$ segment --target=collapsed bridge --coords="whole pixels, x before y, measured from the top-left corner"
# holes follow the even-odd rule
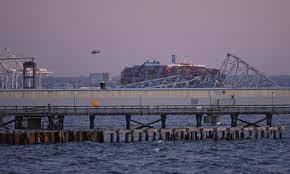
[[[122,86],[122,88],[222,88],[226,87],[231,88],[252,88],[275,87],[279,87],[279,85],[263,73],[258,70],[239,57],[229,53],[227,53],[226,57],[219,70],[214,77],[211,73],[205,73],[201,75],[190,78],[185,78],[182,74],[178,74],[166,77],[154,79],[127,84]]]

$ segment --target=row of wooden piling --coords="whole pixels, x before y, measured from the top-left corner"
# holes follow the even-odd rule
[[[0,132],[0,144],[14,144],[18,145],[27,144],[51,144],[56,143],[77,142],[86,141],[99,142],[104,142],[103,131],[99,130],[88,131],[76,130],[72,131],[70,130],[66,130],[52,131],[48,130],[26,131],[21,131],[16,130],[12,131]]]
[[[216,140],[214,141],[223,140],[236,140],[249,139],[256,138],[254,139],[263,138],[274,138],[272,139],[282,138],[282,134],[285,128],[281,126],[279,127],[249,127],[245,128],[239,127],[225,127],[203,128],[184,128],[162,129],[148,129],[126,130],[108,130],[104,131],[104,142],[119,143],[124,142],[126,143],[140,141],[153,141],[162,140],[166,141],[185,140],[195,141],[196,140]]]
[[[104,129],[97,129],[85,131],[81,130],[66,130],[52,131],[48,130],[28,131],[21,130],[7,131],[0,131],[0,144],[14,144],[18,145],[23,144],[46,144],[59,143],[74,142],[89,141],[102,143],[106,142],[115,143],[120,143],[124,142],[126,143],[140,141],[153,141],[162,140],[167,141],[186,140],[190,141],[205,140],[234,140],[265,138],[282,138],[282,132],[284,131],[284,127],[281,126],[279,127],[227,127],[199,128],[181,128],[159,129],[152,129],[154,128],[146,129],[123,130],[121,129],[114,130]]]

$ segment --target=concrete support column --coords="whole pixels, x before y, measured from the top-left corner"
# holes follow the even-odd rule
[[[166,128],[166,115],[165,114],[161,114],[161,127],[162,129]]]
[[[15,129],[22,129],[23,128],[22,124],[23,120],[23,116],[16,115],[15,118]]]
[[[267,113],[266,116],[267,126],[271,127],[272,125],[272,113]]]
[[[231,127],[237,127],[238,115],[237,113],[233,113],[235,114],[231,114]]]
[[[196,127],[201,127],[202,118],[202,114],[196,114]]]
[[[126,116],[126,129],[130,129],[131,117],[132,116],[128,114],[124,115]]]
[[[90,129],[94,129],[94,128],[95,114],[94,116],[93,114],[89,116],[90,118]]]

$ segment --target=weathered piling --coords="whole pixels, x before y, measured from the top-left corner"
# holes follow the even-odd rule
[[[119,143],[121,142],[120,136],[122,135],[120,135],[121,133],[120,129],[117,129],[116,134],[116,142]]]
[[[256,128],[252,127],[226,127],[196,128],[180,128],[152,129],[154,128],[146,129],[139,129],[123,130],[119,129],[115,130],[108,130],[96,129],[87,131],[77,130],[26,130],[18,130],[0,131],[0,144],[9,144],[13,145],[30,144],[42,144],[40,143],[49,144],[58,143],[75,142],[88,141],[101,143],[105,142],[116,143],[126,142],[126,143],[138,141],[143,141],[143,134],[145,141],[150,141],[163,140],[167,141],[186,140],[194,141],[203,140],[213,140],[217,141],[222,140],[238,140],[245,139],[246,135],[248,135],[247,139],[248,138],[268,138],[273,137],[273,139],[282,138],[282,134],[285,128],[281,126],[277,127],[260,127]],[[139,138],[135,139],[135,134]],[[252,136],[254,132],[254,136]]]
[[[157,134],[154,130],[153,134],[152,141],[156,141],[157,139]]]
[[[125,142],[128,143],[129,143],[129,132],[125,132]]]
[[[139,133],[138,141],[142,141],[143,139],[143,134],[144,133],[140,132]]]
[[[112,133],[114,132],[110,133],[110,142],[113,143],[114,143],[114,133]]]
[[[130,132],[131,142],[134,142],[135,141],[134,136],[134,131],[132,131]]]
[[[282,139],[282,137],[283,127],[281,126],[278,127],[279,138]]]
[[[245,138],[244,128],[242,126],[241,131],[240,138],[243,139]]]
[[[158,132],[158,140],[162,140],[163,139],[162,130],[163,129],[159,129]]]
[[[149,141],[149,132],[147,128],[145,131],[145,141]]]

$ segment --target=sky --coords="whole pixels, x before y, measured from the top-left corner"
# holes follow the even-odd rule
[[[38,66],[47,68],[57,76],[70,76],[87,75],[91,72],[110,72],[114,75],[119,75],[124,67],[142,63],[148,59],[157,59],[163,64],[170,64],[171,54],[176,54],[178,63],[184,61],[205,65],[212,68],[219,68],[228,51],[242,58],[257,69],[270,75],[290,74],[290,0],[284,0],[24,0],[0,0],[0,48],[9,47],[19,55],[36,57]],[[94,49],[100,49],[102,53],[93,55],[89,53]]]

